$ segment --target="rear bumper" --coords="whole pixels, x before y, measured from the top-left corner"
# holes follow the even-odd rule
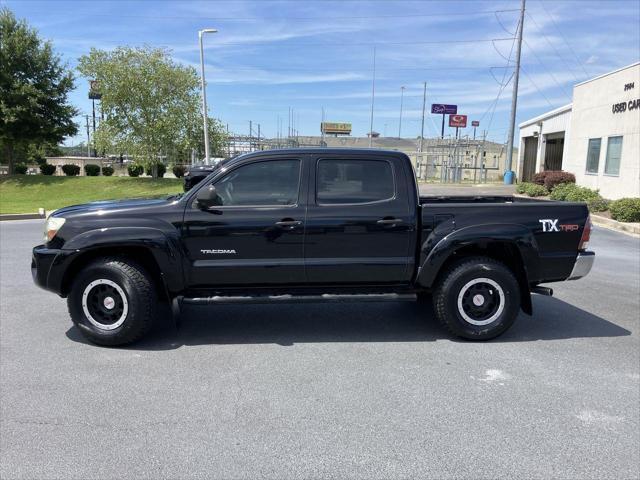
[[[579,279],[587,275],[590,271],[593,265],[595,258],[595,252],[587,251],[578,253],[577,257],[572,271],[570,275],[566,280],[574,280]]]

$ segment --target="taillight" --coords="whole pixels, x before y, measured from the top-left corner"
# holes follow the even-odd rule
[[[579,250],[585,250],[590,239],[590,237],[592,226],[590,216],[588,216],[586,220],[585,224],[580,241],[579,246]]]

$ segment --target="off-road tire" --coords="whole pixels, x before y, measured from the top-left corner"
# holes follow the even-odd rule
[[[518,282],[513,272],[502,263],[490,257],[466,257],[451,265],[443,274],[434,292],[433,298],[435,314],[442,325],[454,335],[471,340],[489,340],[502,334],[513,324],[520,310],[520,291]],[[477,295],[480,306],[471,305],[466,295],[471,295],[473,286],[484,287],[490,292],[496,292],[485,296],[489,298],[485,306],[483,295]],[[492,305],[493,309],[486,313],[486,318],[473,316],[474,309]],[[493,288],[493,284],[487,282],[494,282],[500,288]],[[481,325],[470,322],[490,322]],[[468,287],[471,282],[477,283]],[[465,300],[469,306],[465,308]]]
[[[157,303],[157,293],[152,279],[142,266],[127,258],[115,257],[104,257],[95,260],[79,272],[74,281],[67,299],[68,310],[72,320],[84,337],[93,343],[105,346],[116,346],[132,343],[143,337],[151,329]],[[93,290],[89,287],[94,282],[108,282],[117,285],[124,294],[125,298],[120,301],[126,306],[126,314],[119,317],[123,319],[121,324],[115,328],[109,330],[95,326],[85,312],[87,299],[82,296],[88,291],[87,295],[91,295]]]

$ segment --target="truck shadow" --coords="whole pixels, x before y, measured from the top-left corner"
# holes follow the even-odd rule
[[[289,346],[299,343],[347,342],[422,342],[444,340],[466,342],[448,334],[434,317],[431,305],[411,302],[355,302],[347,303],[290,304],[190,306],[183,307],[181,326],[176,327],[172,319],[169,306],[163,304],[153,331],[141,341],[125,348],[135,350],[169,350],[191,345],[270,344]],[[555,298],[534,295],[534,317],[521,314],[511,329],[492,342],[521,342],[578,338],[628,336],[631,332],[607,320]],[[73,326],[66,334],[74,342],[88,343]]]

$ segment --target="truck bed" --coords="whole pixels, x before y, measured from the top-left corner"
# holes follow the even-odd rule
[[[445,196],[440,196],[436,195],[430,196],[420,196],[419,201],[420,205],[429,204],[456,203],[454,204],[467,203],[497,203],[501,204],[506,203],[520,203],[543,202],[548,202],[550,201],[530,198],[511,196],[503,196],[495,195],[491,196],[473,195]]]

